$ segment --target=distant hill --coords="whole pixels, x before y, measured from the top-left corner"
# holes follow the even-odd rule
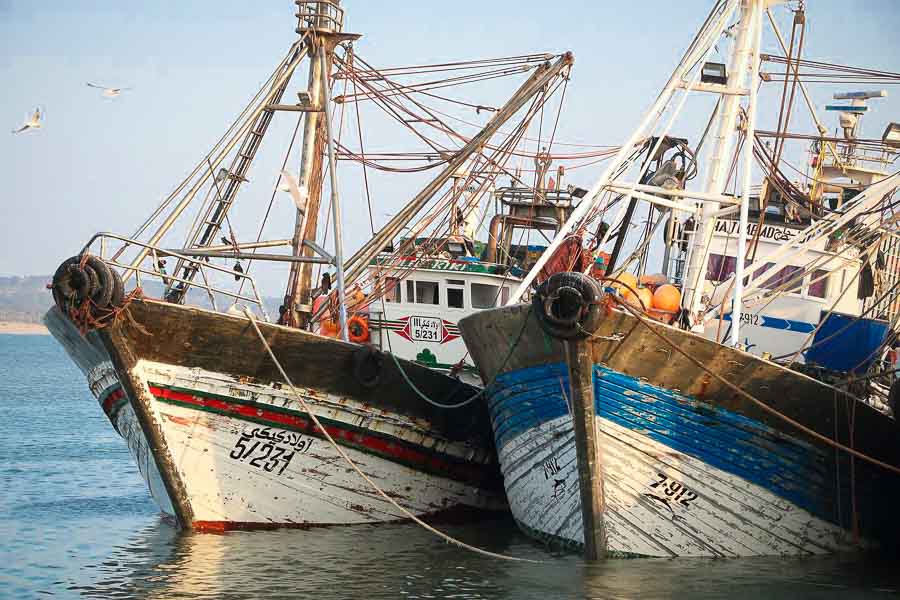
[[[34,323],[40,323],[43,315],[53,303],[51,292],[45,287],[52,279],[51,275],[44,276],[28,276],[22,277],[10,276],[0,277],[0,321],[12,321]],[[192,287],[188,295],[187,303],[191,305],[210,308],[209,296],[203,291]],[[153,281],[145,281],[143,287],[146,296],[159,298],[163,292],[163,284]],[[276,318],[281,300],[274,298],[264,298],[265,307],[271,318]],[[221,310],[227,309],[227,298],[217,299]]]
[[[53,301],[50,292],[46,287],[53,277],[47,274],[46,276],[6,277],[0,277],[0,321],[14,321],[39,323],[42,316],[51,305]]]

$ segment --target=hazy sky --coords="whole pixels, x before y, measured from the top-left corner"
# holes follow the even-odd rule
[[[67,2],[0,0],[0,123],[7,131],[0,131],[0,215],[4,227],[0,250],[0,274],[47,274],[82,245],[93,232],[104,229],[129,234],[206,151],[261,84],[295,38],[292,0],[256,2],[216,0],[137,2],[122,0],[78,0]],[[709,0],[559,1],[422,0],[415,2],[345,0],[349,30],[366,34],[357,46],[360,54],[379,67],[528,53],[574,51],[576,61],[558,139],[599,144],[617,144],[626,137],[655,96],[712,4]],[[900,0],[809,0],[806,57],[900,72]],[[377,221],[415,192],[416,180],[399,178],[375,188]],[[347,243],[351,251],[368,235],[368,217],[359,208],[359,190],[345,190]],[[894,86],[888,99],[874,102],[867,135],[878,137],[885,121],[900,120],[900,88]],[[38,103],[47,110],[43,130],[16,136],[9,134]],[[84,84],[88,81],[135,88],[110,102]],[[573,181],[587,186],[603,166],[572,174]],[[812,94],[820,107],[828,101],[834,88],[816,87]],[[289,228],[290,206],[278,216]],[[787,28],[786,10],[778,10],[783,28]],[[798,128],[807,129],[808,120],[798,117]],[[763,50],[777,53],[769,38]]]

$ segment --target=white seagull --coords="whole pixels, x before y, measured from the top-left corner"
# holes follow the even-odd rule
[[[308,195],[308,191],[305,186],[300,187],[296,178],[285,170],[281,170],[281,180],[278,190],[287,192],[291,195],[298,210],[302,212],[305,211]]]
[[[133,88],[124,87],[118,88],[108,87],[87,82],[86,86],[93,88],[102,90],[102,94],[104,97],[112,99],[118,97],[124,91],[129,90]]]
[[[41,129],[41,121],[43,117],[43,113],[40,107],[36,107],[35,110],[23,126],[16,130],[11,130],[14,135],[32,129]]]

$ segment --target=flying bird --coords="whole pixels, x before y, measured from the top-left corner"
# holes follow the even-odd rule
[[[43,113],[40,107],[36,107],[34,112],[26,122],[18,129],[12,131],[13,134],[17,134],[32,129],[39,129],[42,127],[41,122],[43,118]]]
[[[112,87],[108,87],[87,82],[86,86],[93,88],[102,90],[102,95],[105,97],[110,99],[118,97],[124,91],[132,89],[127,87],[116,88]]]
[[[285,170],[281,170],[281,184],[278,190],[287,192],[291,195],[298,210],[302,212],[305,211],[308,192],[306,186],[300,187],[296,178]]]

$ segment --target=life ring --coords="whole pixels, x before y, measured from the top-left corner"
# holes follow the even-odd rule
[[[347,321],[348,336],[350,341],[356,343],[364,343],[370,340],[370,336],[369,327],[367,319],[359,315],[354,315]]]
[[[379,351],[368,345],[363,345],[356,350],[352,355],[353,365],[353,373],[354,377],[362,387],[371,389],[377,386],[380,381],[384,363],[384,357]]]
[[[602,295],[599,285],[591,278],[579,272],[564,272],[554,274],[540,285],[533,299],[533,307],[539,324],[546,333],[561,339],[577,339],[586,337],[598,327],[603,314],[600,300]]]

